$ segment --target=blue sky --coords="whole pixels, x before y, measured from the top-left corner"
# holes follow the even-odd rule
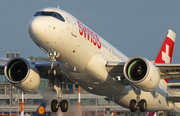
[[[6,57],[6,51],[11,51],[20,52],[21,56],[27,58],[32,55],[37,57],[40,56],[46,57],[46,54],[36,46],[30,38],[28,34],[28,23],[30,19],[36,11],[42,8],[47,7],[56,7],[60,6],[60,8],[70,13],[82,22],[107,41],[113,45],[123,53],[130,58],[135,56],[139,56],[144,57],[150,60],[154,60],[167,33],[168,29],[172,29],[177,35],[172,62],[175,63],[180,63],[180,22],[180,1],[176,0],[166,1],[158,0],[151,0],[147,1],[141,0],[100,0],[78,0],[74,1],[56,0],[9,0],[7,1],[3,0],[0,4],[0,57]]]

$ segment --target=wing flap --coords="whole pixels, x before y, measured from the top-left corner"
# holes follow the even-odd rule
[[[172,64],[164,63],[166,64],[159,63],[155,63],[155,65],[159,71],[161,78],[162,79],[169,78],[180,77],[180,64]]]

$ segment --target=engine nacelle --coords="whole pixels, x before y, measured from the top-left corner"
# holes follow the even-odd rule
[[[138,57],[134,57],[130,59],[129,59],[126,63],[124,67],[124,72],[125,78],[131,83],[129,84],[133,84],[136,87],[142,90],[147,91],[152,91],[159,85],[160,81],[160,76],[156,67],[148,60],[144,58]]]
[[[37,68],[28,61],[26,59],[22,58],[13,58],[15,59],[11,59],[6,65],[4,71],[5,76],[10,83],[19,89],[21,89],[21,90],[30,92],[34,90],[39,86],[40,82],[40,78]]]

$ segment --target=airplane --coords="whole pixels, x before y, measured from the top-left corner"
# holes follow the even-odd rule
[[[33,116],[45,116],[45,114],[46,102],[44,101],[43,100],[37,110]]]
[[[174,45],[176,34],[171,30],[169,30],[163,44],[155,61],[150,61],[143,57],[135,57],[129,58],[122,53],[101,37],[69,13],[63,10],[56,8],[48,7],[37,11],[29,21],[28,31],[31,38],[36,45],[41,49],[51,58],[51,62],[41,63],[43,62],[30,61],[20,57],[14,58],[9,60],[6,65],[0,65],[0,72],[5,75],[5,76],[10,83],[16,87],[24,91],[34,91],[39,85],[41,77],[48,79],[52,82],[57,93],[58,99],[53,99],[51,103],[51,110],[57,113],[59,106],[62,112],[67,112],[68,108],[68,101],[62,98],[62,93],[67,82],[68,83],[73,83],[77,84],[90,93],[102,96],[105,96],[117,104],[126,108],[129,108],[131,112],[141,111],[142,112],[148,112],[165,111],[174,110],[176,102],[180,102],[180,97],[172,96],[167,90],[167,86],[168,78],[179,77],[180,68],[180,64],[171,64]],[[63,82],[64,86],[61,86]]]
[[[149,112],[145,115],[148,116],[157,116],[157,113],[155,112]]]

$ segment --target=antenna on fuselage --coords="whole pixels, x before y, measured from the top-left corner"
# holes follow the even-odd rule
[[[61,6],[58,6],[58,10],[60,7]]]

